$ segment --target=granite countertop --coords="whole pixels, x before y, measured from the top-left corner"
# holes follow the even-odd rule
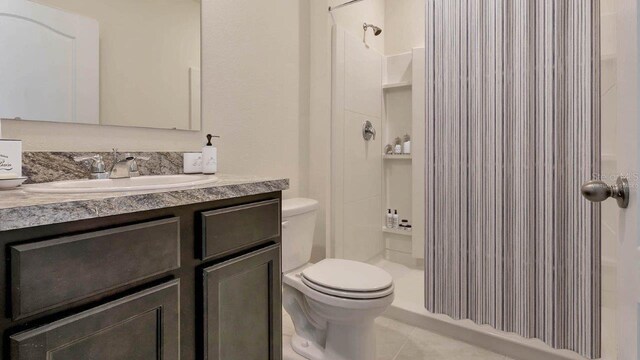
[[[85,194],[48,194],[27,192],[20,188],[12,190],[0,191],[0,231],[5,231],[37,226],[47,225],[131,213],[239,197],[284,190],[289,188],[289,179],[225,175],[217,175],[219,181],[209,184],[179,189],[127,192],[120,192]]]

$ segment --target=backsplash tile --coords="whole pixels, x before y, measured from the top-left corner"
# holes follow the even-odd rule
[[[73,160],[77,156],[88,156],[97,154],[102,155],[107,169],[111,168],[113,161],[113,155],[109,152],[30,152],[23,152],[23,176],[28,177],[27,184],[41,183],[46,182],[69,180],[85,179],[89,178],[91,161],[88,161],[79,163]],[[141,175],[157,175],[180,174],[183,172],[183,152],[132,152],[132,156],[139,156],[150,157],[149,161],[138,161],[138,165]]]

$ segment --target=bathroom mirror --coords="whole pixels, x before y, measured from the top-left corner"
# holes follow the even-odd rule
[[[201,2],[197,0],[0,0],[0,114],[0,118],[30,121],[45,121],[186,130],[199,130],[201,125],[200,33],[201,29]]]

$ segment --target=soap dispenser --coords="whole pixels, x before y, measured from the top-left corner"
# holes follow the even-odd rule
[[[213,174],[217,173],[217,148],[212,145],[212,138],[221,138],[218,136],[216,136],[209,134],[207,136],[207,143],[202,149],[202,156],[203,174]]]

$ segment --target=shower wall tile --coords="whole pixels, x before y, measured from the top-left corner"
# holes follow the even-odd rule
[[[344,85],[345,89],[345,109],[354,112],[366,115],[381,118],[382,102],[381,92],[383,56],[376,51],[366,46],[361,40],[349,35],[345,36],[345,81]]]
[[[427,222],[425,303],[430,311],[490,325],[498,329],[540,339],[557,348],[573,350],[586,357],[597,358],[600,354],[600,207],[589,203],[579,195],[580,185],[600,172],[600,0],[486,0],[427,0]]]
[[[337,257],[365,261],[383,253],[384,245],[381,229],[382,223],[382,144],[382,55],[373,49],[365,46],[360,39],[349,34],[340,27],[335,27],[333,35],[332,148],[332,253]],[[375,140],[365,141],[362,135],[362,124],[367,120],[372,122],[378,133]]]
[[[373,197],[345,204],[344,225],[344,258],[359,261],[367,261],[380,254],[383,248],[383,242],[380,222],[381,196]]]
[[[364,121],[371,121],[375,129],[381,130],[381,119],[377,117],[367,116],[349,111],[345,109],[345,120],[344,124],[347,137],[344,146],[344,160],[345,166],[344,170],[345,198],[345,202],[351,202],[381,195],[382,180],[381,141],[381,136],[376,136],[376,140],[364,141],[362,137],[362,125]],[[376,219],[379,219],[379,213]]]

